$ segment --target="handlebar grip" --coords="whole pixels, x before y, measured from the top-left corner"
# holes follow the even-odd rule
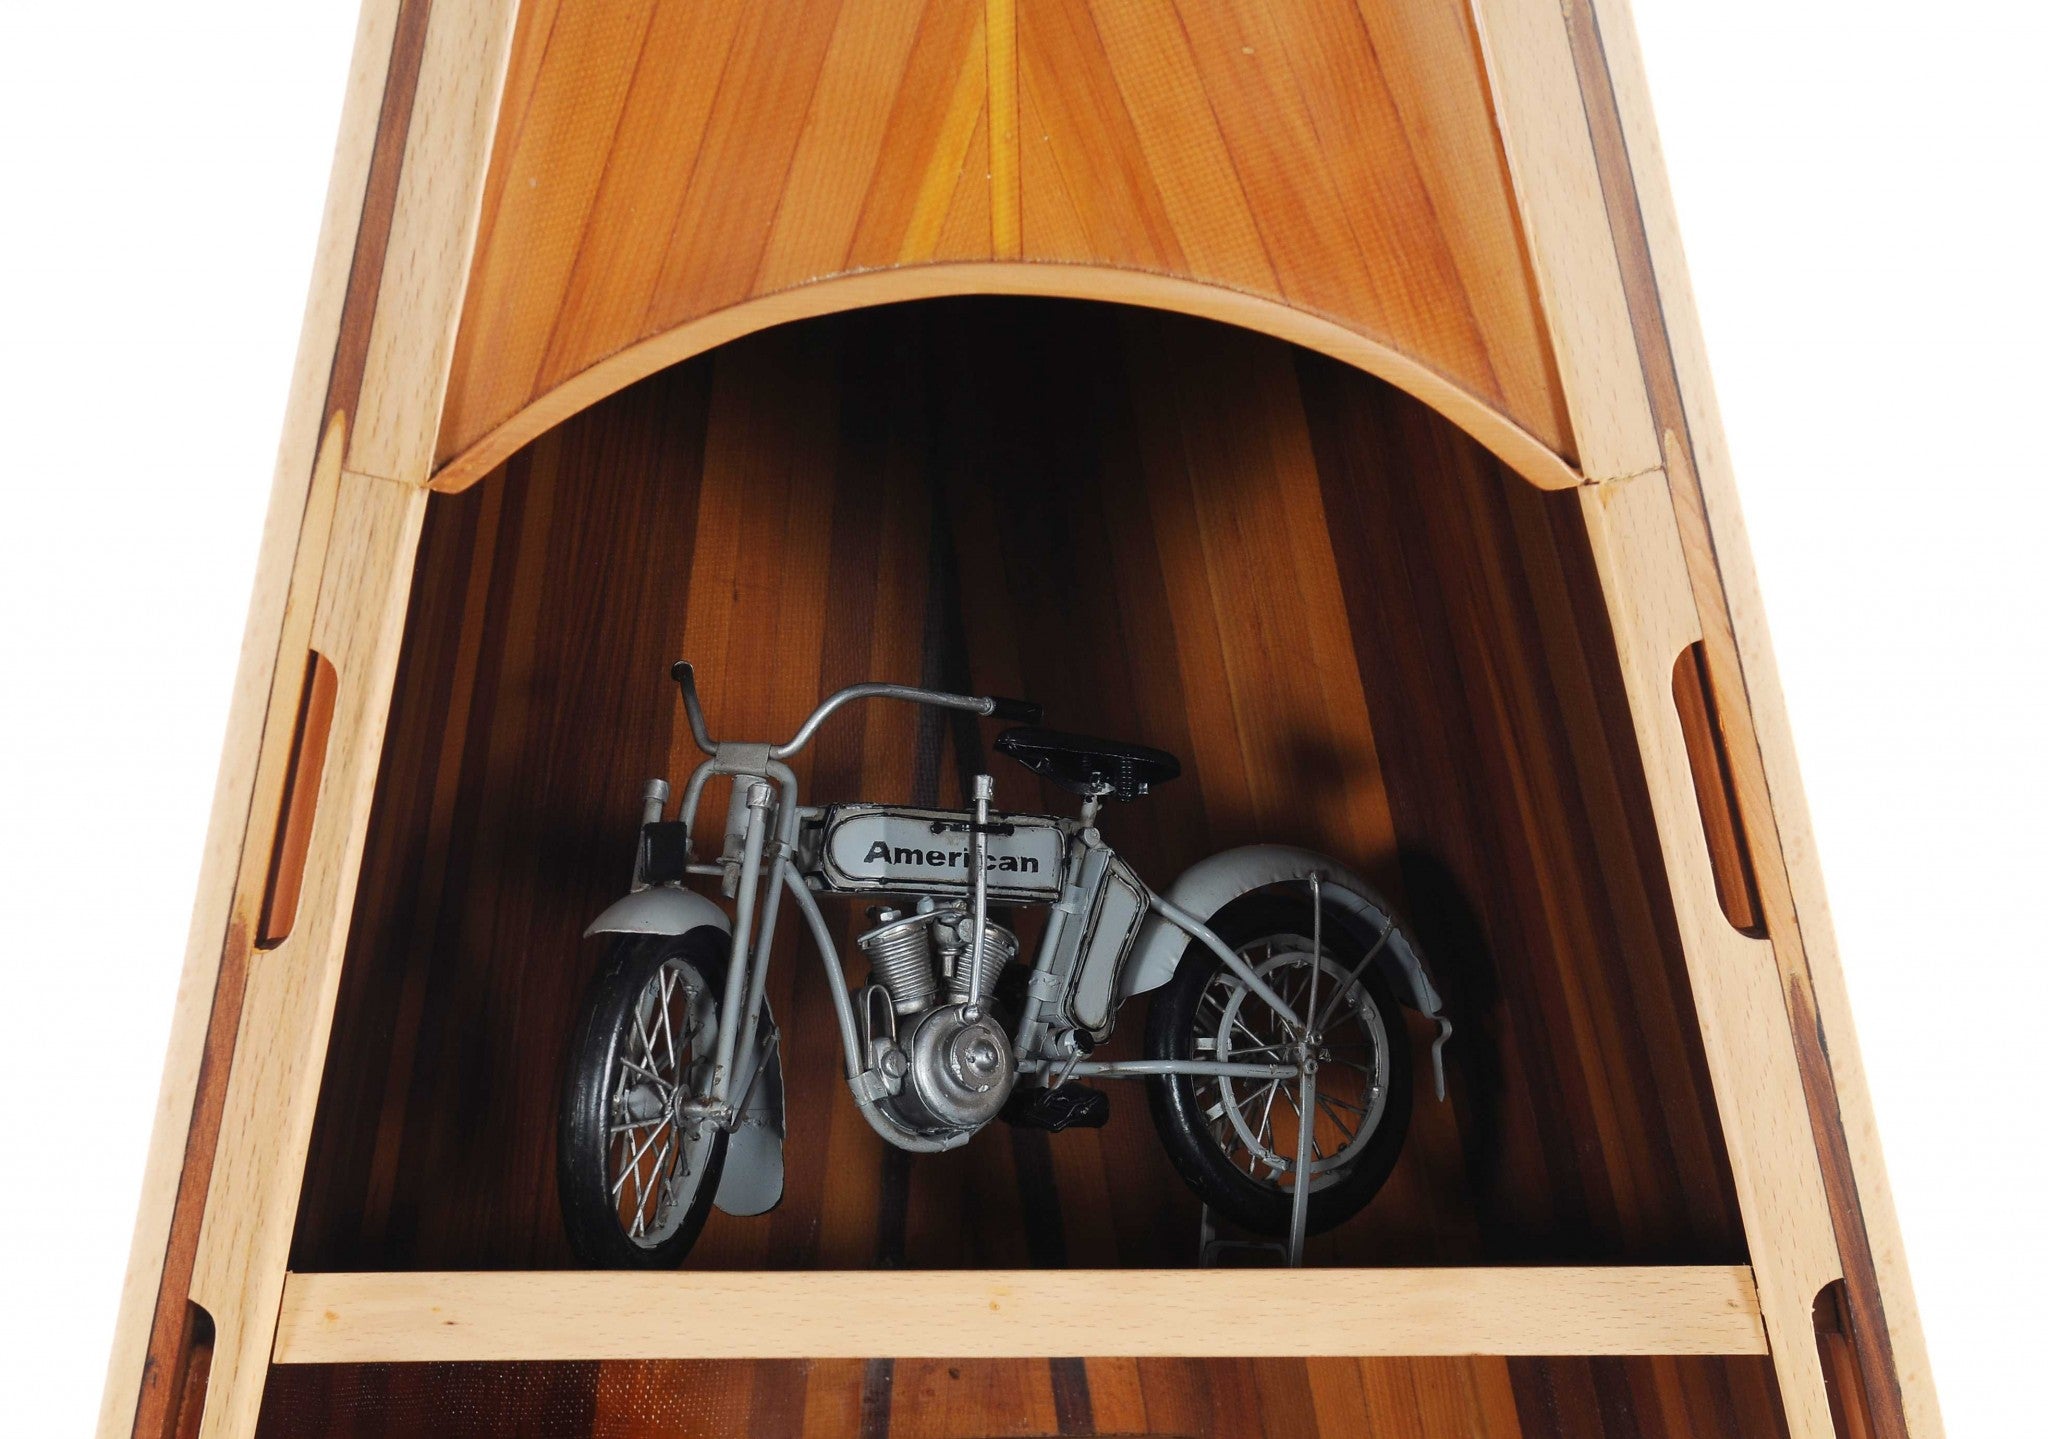
[[[696,688],[692,663],[679,659],[671,667],[671,676],[678,683],[693,737],[700,748],[707,754],[714,753],[716,746],[709,734]]]
[[[1041,724],[1044,716],[1043,706],[1027,700],[997,696],[991,698],[990,716],[1001,720],[1029,725]]]

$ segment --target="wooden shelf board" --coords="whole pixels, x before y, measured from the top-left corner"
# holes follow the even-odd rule
[[[273,1359],[283,1364],[388,1362],[720,1358],[1156,1356],[1747,1355],[1769,1352],[1748,1266],[1540,1268],[681,1272],[294,1273],[285,1287]]]

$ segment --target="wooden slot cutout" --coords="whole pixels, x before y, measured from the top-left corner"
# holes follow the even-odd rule
[[[1763,938],[1766,931],[1749,844],[1738,800],[1704,644],[1697,641],[1679,654],[1672,675],[1673,697],[1682,729],[1719,903],[1730,924],[1746,935]]]
[[[1860,1355],[1851,1330],[1845,1281],[1838,1279],[1820,1289],[1813,1308],[1814,1327],[1831,1414],[1837,1439],[1872,1439],[1874,1429]]]
[[[188,1300],[186,1316],[177,1353],[175,1387],[164,1410],[163,1439],[197,1439],[203,1421],[215,1336],[215,1326],[211,1315],[199,1304]]]
[[[306,673],[269,870],[259,929],[258,948],[272,949],[289,936],[296,918],[339,683],[334,665],[318,651],[309,651]]]

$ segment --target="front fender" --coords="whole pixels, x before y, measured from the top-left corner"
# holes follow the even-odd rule
[[[732,927],[726,912],[705,897],[676,885],[662,884],[631,892],[604,910],[584,931],[585,937],[611,933],[678,935],[709,924],[729,936]]]
[[[744,1095],[737,1123],[728,1144],[725,1166],[713,1203],[733,1215],[756,1215],[774,1208],[783,1193],[784,1095],[779,1039],[772,1012],[764,1001],[761,1027],[751,1065],[742,1056],[738,1090]],[[679,935],[707,925],[730,935],[730,920],[725,911],[705,897],[678,885],[658,884],[628,894],[603,911],[584,932],[586,937],[602,934]]]
[[[1264,887],[1305,882],[1311,874],[1321,874],[1323,899],[1330,908],[1361,921],[1376,935],[1394,919],[1393,909],[1366,881],[1325,855],[1292,846],[1257,844],[1224,851],[1196,863],[1175,880],[1163,897],[1206,923],[1235,899]],[[1439,1034],[1431,1050],[1439,1099],[1444,1093],[1441,1050],[1451,1031],[1441,997],[1404,926],[1395,926],[1379,963],[1391,963],[1398,993],[1413,1008],[1436,1022]],[[1158,987],[1171,979],[1189,943],[1188,936],[1155,912],[1147,919],[1123,972],[1119,1001]]]

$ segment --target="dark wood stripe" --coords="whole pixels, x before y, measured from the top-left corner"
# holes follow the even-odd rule
[[[620,393],[537,442],[482,488],[431,502],[292,1260],[298,1269],[566,1266],[553,1185],[553,1098],[567,1022],[599,951],[577,935],[623,882],[640,777],[688,773],[664,666],[696,637],[714,730],[786,732],[822,691],[871,675],[1034,697],[1065,727],[1159,742],[1182,755],[1185,777],[1102,820],[1113,842],[1158,884],[1223,844],[1272,837],[1331,849],[1400,891],[1454,1003],[1453,1103],[1419,1105],[1407,1157],[1365,1217],[1313,1242],[1316,1263],[1457,1263],[1485,1259],[1740,1262],[1742,1237],[1597,584],[1572,497],[1541,498],[1422,407],[1353,371],[1204,323],[1081,305],[984,300],[901,307],[760,334]],[[1138,1087],[1114,1090],[1108,1129],[982,1139],[953,1154],[909,1158],[871,1136],[844,1093],[833,1018],[801,935],[786,928],[769,991],[785,1038],[791,1134],[784,1205],[766,1221],[712,1216],[693,1267],[1189,1265],[1199,1208],[1165,1160]],[[807,1426],[960,1439],[994,1432],[980,1403],[1011,1405],[1017,1433],[1255,1434],[1269,1410],[1339,1433],[1495,1434],[1528,1384],[1596,1391],[1546,1362],[1465,1361],[1453,1386],[1425,1363],[888,1361],[785,1368],[667,1363],[602,1367],[602,1423],[695,1401],[742,1426],[802,1408]],[[812,797],[956,800],[994,731],[877,703],[829,728],[802,760]],[[1765,1389],[1743,1389],[1733,1412],[1746,1436],[1779,1432]],[[1003,765],[1004,804],[1071,803]],[[850,903],[828,912],[846,950],[866,919]],[[1139,1052],[1143,1013],[1132,1011],[1109,1050]],[[1587,1436],[1618,1420],[1588,1406]]]
[[[232,901],[195,1085],[194,1100],[145,1357],[132,1434],[138,1439],[156,1439],[177,1424],[181,1411],[197,1414],[204,1406],[183,1393],[188,1379],[205,1377],[187,1358],[199,1334],[189,1294],[246,985],[247,969],[256,939],[248,913],[253,901],[238,891]],[[324,429],[326,415],[353,411],[381,270],[431,0],[404,0],[397,22],[352,264],[324,406],[313,422]],[[268,849],[275,819],[262,813],[265,796],[256,795],[244,828],[244,845]],[[278,715],[266,714],[265,725],[283,722]],[[294,663],[297,657],[279,655],[277,664]],[[307,568],[302,555],[294,575]],[[341,373],[352,365],[352,380]]]
[[[1567,7],[1566,18],[1636,341],[1655,420],[1667,450],[1676,448],[1683,463],[1667,464],[1673,497],[1704,549],[1707,571],[1695,564],[1693,588],[1708,629],[1711,674],[1731,720],[1726,740],[1763,776],[1761,754],[1747,706],[1748,693],[1705,509],[1697,459],[1606,53],[1593,6]],[[1788,1006],[1806,1099],[1845,1278],[1850,1333],[1867,1389],[1874,1439],[1907,1439],[1904,1400],[1825,1038],[1815,1009],[1785,861],[1774,837],[1761,861],[1776,871],[1764,897],[1780,896],[1781,914],[1766,923],[1782,958],[1789,958]]]
[[[350,268],[323,415],[340,413],[353,419],[358,404],[393,219],[410,122],[433,0],[402,0],[395,23],[393,46]]]

